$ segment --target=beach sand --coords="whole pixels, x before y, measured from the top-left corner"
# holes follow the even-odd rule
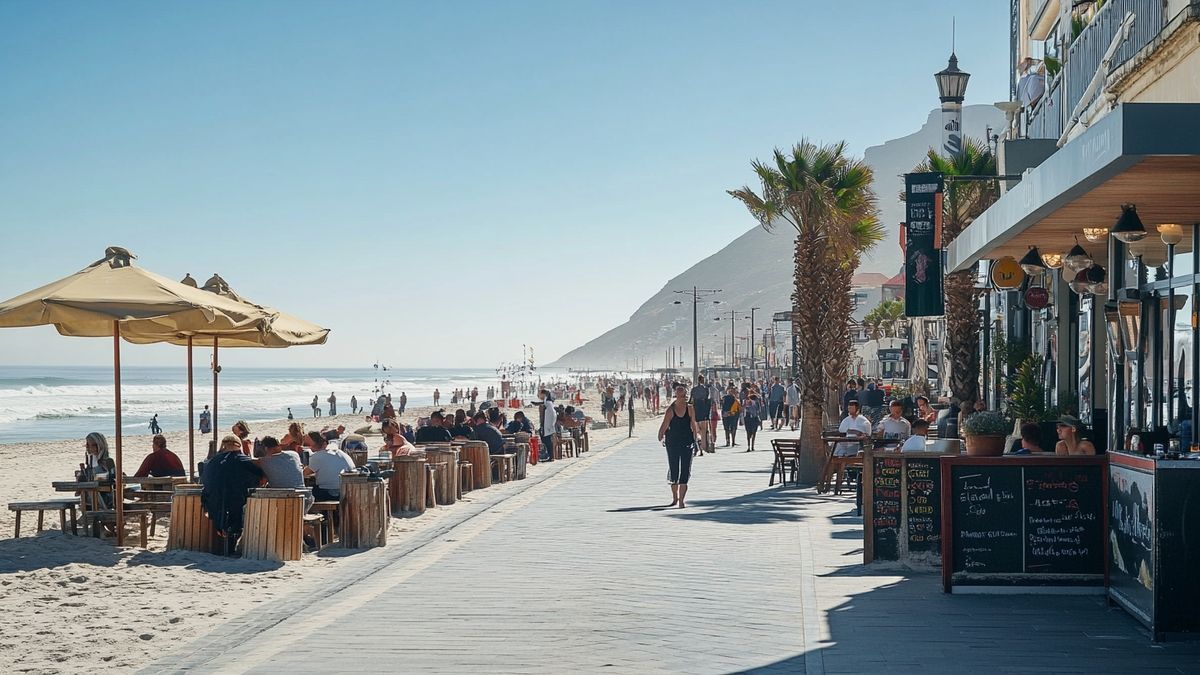
[[[147,549],[116,547],[109,541],[59,533],[57,512],[45,514],[48,530],[36,535],[36,513],[23,515],[21,538],[13,539],[14,513],[0,510],[0,610],[6,618],[0,637],[0,672],[55,673],[137,668],[269,600],[318,584],[346,560],[338,556],[305,554],[301,561],[284,564],[224,558],[202,553],[164,551],[169,519],[163,518]],[[0,445],[0,464],[5,467],[6,478],[0,486],[0,502],[45,500],[68,496],[52,490],[51,481],[71,480],[84,454],[81,440]],[[389,546],[432,526],[453,512],[453,506],[434,509],[415,519],[391,519]],[[125,473],[133,473],[150,449],[150,435],[123,437]],[[316,419],[299,419],[310,430],[341,423],[351,431],[366,424],[362,415],[343,415]],[[626,427],[590,431],[594,449],[626,437]],[[168,446],[187,463],[187,430],[167,432]],[[252,436],[284,435],[288,420],[252,424]],[[434,408],[408,409],[401,419],[409,424]],[[196,460],[206,457],[208,436],[197,435]],[[221,437],[235,420],[221,418]],[[500,486],[516,493],[524,482]],[[381,442],[377,436],[367,438],[372,450]],[[584,405],[588,415],[600,420],[600,413]],[[543,467],[529,467],[533,476]]]

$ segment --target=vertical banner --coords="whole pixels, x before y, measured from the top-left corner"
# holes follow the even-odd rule
[[[941,235],[943,176],[939,173],[905,174],[907,225],[905,229],[905,314],[909,317],[940,316],[944,315],[943,271],[941,249]]]

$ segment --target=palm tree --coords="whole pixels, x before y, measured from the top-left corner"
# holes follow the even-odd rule
[[[793,331],[802,348],[796,359],[802,396],[802,408],[800,481],[811,484],[819,480],[826,451],[819,435],[831,377],[835,383],[844,378],[850,362],[850,281],[862,255],[883,237],[876,216],[875,196],[871,188],[873,170],[860,159],[847,156],[844,143],[820,145],[802,139],[788,154],[775,149],[772,163],[755,161],[751,165],[762,186],[758,193],[747,186],[728,193],[743,203],[764,229],[771,231],[784,222],[797,232],[794,247]]]
[[[996,180],[953,180],[957,176],[997,176],[996,159],[986,144],[971,138],[965,138],[962,150],[951,156],[944,156],[931,149],[923,162],[914,168],[913,172],[940,172],[947,178],[943,206],[942,245],[950,243],[972,222],[999,198],[999,186]],[[946,324],[949,360],[951,401],[956,404],[975,401],[979,398],[979,325],[977,317],[978,293],[974,286],[975,275],[972,269],[946,275],[944,287]]]
[[[904,302],[897,300],[884,300],[864,316],[863,324],[870,327],[872,338],[877,340],[882,337],[898,337],[899,333],[904,321]]]

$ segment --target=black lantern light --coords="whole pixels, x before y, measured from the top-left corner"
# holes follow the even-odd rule
[[[1121,214],[1111,231],[1112,236],[1127,244],[1138,241],[1147,236],[1147,232],[1136,211],[1136,206],[1132,204],[1123,204]]]
[[[950,102],[962,104],[965,97],[965,91],[970,74],[959,69],[956,55],[952,53],[949,59],[947,68],[935,74],[935,78],[938,86],[940,98],[943,103]]]
[[[1065,267],[1070,270],[1075,271],[1080,271],[1090,267],[1094,262],[1086,250],[1076,243],[1068,252],[1065,258]]]
[[[1019,262],[1022,269],[1029,275],[1034,275],[1044,273],[1048,268],[1044,262],[1036,246],[1031,248]]]

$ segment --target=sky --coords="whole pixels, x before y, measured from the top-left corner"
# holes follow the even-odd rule
[[[378,360],[399,367],[486,367],[520,359],[525,344],[543,364],[621,323],[668,280],[755,225],[745,209],[724,192],[751,182],[750,161],[802,139],[846,141],[853,152],[917,130],[938,102],[932,74],[946,66],[954,15],[959,66],[972,73],[967,103],[1003,101],[1008,93],[1007,3],[917,0],[746,2],[596,0],[453,2],[82,2],[16,0],[0,3],[0,211],[0,300],[14,296],[86,267],[113,244],[133,250],[142,266],[171,278],[222,276],[241,294],[332,328],[326,346],[280,350],[228,350],[222,363],[286,367],[359,367]],[[0,364],[101,365],[111,362],[110,341],[66,337],[44,327],[0,330]],[[125,347],[125,364],[176,365],[183,359],[179,347]]]

